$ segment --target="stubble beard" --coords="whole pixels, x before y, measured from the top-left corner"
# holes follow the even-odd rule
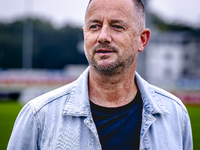
[[[88,60],[90,64],[94,69],[97,72],[104,75],[111,76],[120,74],[126,71],[134,62],[136,58],[136,54],[135,53],[131,55],[130,55],[126,58],[123,57],[123,55],[121,55],[121,58],[118,54],[119,50],[118,49],[107,44],[99,44],[98,46],[93,49],[93,55],[88,57]],[[113,62],[109,64],[105,65],[99,65],[95,58],[94,59],[95,51],[100,48],[106,48],[114,51],[118,56],[118,58]],[[108,59],[106,58],[108,57],[104,56],[100,59]]]

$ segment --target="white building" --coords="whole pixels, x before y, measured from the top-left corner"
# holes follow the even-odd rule
[[[183,79],[194,78],[200,80],[200,51],[199,53],[200,45],[200,38],[192,36],[188,33],[184,32],[180,33],[180,32],[176,33],[174,32],[172,33],[158,33],[153,35],[145,52],[145,77],[147,81],[155,85],[168,89],[172,89],[177,88],[177,82]]]

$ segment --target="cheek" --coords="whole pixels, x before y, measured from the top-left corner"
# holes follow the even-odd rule
[[[92,49],[94,45],[95,45],[97,40],[97,36],[95,34],[85,33],[84,35],[84,39],[85,47],[87,50]]]
[[[86,57],[88,60],[92,57],[93,50],[95,43],[95,39],[92,37],[95,37],[88,34],[85,34],[84,37],[84,49]]]
[[[123,35],[117,38],[115,43],[119,46],[119,49],[124,49],[122,50],[126,53],[127,50],[131,49],[131,48],[133,44],[132,45],[132,40],[130,36],[127,34],[123,34]]]
[[[121,46],[118,48],[122,49],[121,54],[123,57],[126,57],[131,55],[132,56],[136,54],[137,52],[138,54],[138,42],[135,36],[130,36],[126,34],[122,39],[117,42],[119,42],[119,46]]]
[[[139,43],[138,39],[139,41],[139,36],[133,33],[132,34],[128,35],[130,34],[127,34],[127,40],[126,38],[127,45],[129,42],[129,46],[132,48],[130,49],[138,49]]]

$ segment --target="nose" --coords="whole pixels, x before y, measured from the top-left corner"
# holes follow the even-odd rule
[[[111,37],[109,29],[109,27],[105,25],[105,26],[102,27],[98,38],[98,42],[101,43],[110,43],[111,41]]]

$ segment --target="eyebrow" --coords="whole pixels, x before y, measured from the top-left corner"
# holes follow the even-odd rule
[[[109,22],[114,23],[118,23],[123,25],[127,27],[127,23],[123,22],[125,21],[119,20],[112,20]]]
[[[126,27],[128,26],[126,22],[125,24],[125,22],[121,20],[114,19],[110,21],[110,24],[118,23],[121,24]],[[101,21],[97,19],[92,20],[92,19],[88,21],[87,24],[88,25],[92,23],[101,23]]]
[[[92,23],[101,23],[101,21],[96,19],[95,19],[94,20],[90,20],[87,22],[87,26],[88,25]]]

